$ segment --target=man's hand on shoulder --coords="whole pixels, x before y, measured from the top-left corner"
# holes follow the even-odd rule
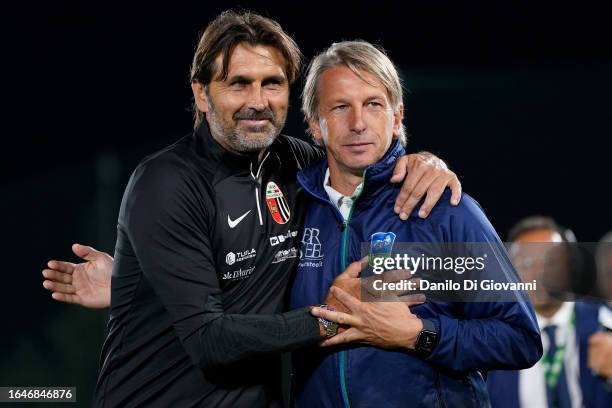
[[[451,205],[458,205],[461,198],[462,189],[461,184],[455,173],[448,169],[446,163],[436,156],[428,152],[422,152],[414,154],[410,154],[400,157],[397,162],[391,179],[392,183],[404,182],[396,199],[394,209],[402,220],[406,220],[422,198],[426,197],[419,210],[420,218],[426,218],[442,195],[446,187],[451,188]]]

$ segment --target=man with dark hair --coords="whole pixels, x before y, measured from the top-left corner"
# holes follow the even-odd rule
[[[249,407],[276,406],[280,404],[280,353],[318,342],[326,332],[325,324],[311,315],[309,307],[283,313],[287,286],[298,257],[297,246],[306,202],[295,173],[322,156],[323,151],[297,139],[280,134],[287,115],[290,85],[299,70],[299,50],[291,38],[272,20],[250,13],[224,12],[209,25],[199,41],[192,69],[192,89],[196,107],[196,130],[178,142],[144,159],[132,174],[121,203],[111,287],[105,277],[93,284],[92,277],[105,276],[111,258],[90,248],[75,246],[75,252],[90,261],[77,266],[63,262],[50,261],[44,284],[57,300],[104,308],[111,292],[111,310],[95,399],[95,406],[131,406],[150,405],[172,407],[205,406]],[[404,219],[427,190],[427,199],[421,210],[426,214],[449,183],[453,189],[453,201],[458,202],[460,186],[455,176],[437,158],[425,155],[403,157],[392,180],[402,179],[408,166],[407,192],[399,193],[396,211]]]
[[[574,235],[569,229],[564,228],[551,218],[542,216],[531,216],[520,221],[509,231],[510,253],[514,264],[525,281],[537,280],[537,290],[529,292],[542,334],[544,353],[543,358],[531,368],[519,371],[490,371],[487,381],[493,407],[507,408],[530,407],[612,407],[612,393],[607,383],[605,372],[593,371],[595,367],[600,368],[600,360],[593,355],[602,356],[612,356],[612,344],[609,339],[610,334],[601,331],[602,327],[599,321],[600,310],[607,306],[596,303],[566,301],[582,278],[577,260],[572,258],[579,254]]]
[[[270,46],[279,51],[284,59],[284,70],[289,84],[293,83],[299,75],[302,56],[298,46],[290,36],[284,32],[278,23],[272,20],[253,13],[238,14],[231,11],[226,11],[208,25],[201,37],[195,52],[190,72],[191,83],[209,84],[215,79],[222,81],[227,79],[231,54],[237,45],[263,45]],[[205,112],[200,111],[194,101],[194,116],[196,129],[205,119]],[[217,60],[221,55],[221,62],[220,67]]]
[[[552,217],[540,216],[537,215],[524,218],[511,227],[508,233],[508,241],[512,242],[516,241],[517,237],[527,232],[538,230],[549,230],[556,231],[564,242],[576,242],[576,238],[572,230],[560,226]]]

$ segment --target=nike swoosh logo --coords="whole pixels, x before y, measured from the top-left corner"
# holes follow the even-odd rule
[[[251,211],[250,209],[249,211],[248,211],[238,218],[232,221],[228,213],[228,215],[227,219],[229,227],[232,228],[236,227]]]

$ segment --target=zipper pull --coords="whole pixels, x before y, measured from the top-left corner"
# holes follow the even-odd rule
[[[340,226],[340,230],[343,231],[346,229],[348,222],[347,224],[347,220],[344,220]]]

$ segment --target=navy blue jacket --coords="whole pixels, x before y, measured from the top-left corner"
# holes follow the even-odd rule
[[[406,350],[389,350],[355,345],[332,348],[310,348],[294,354],[294,379],[296,387],[296,402],[298,407],[398,407],[413,406],[480,407],[489,405],[489,399],[482,373],[495,368],[517,369],[532,366],[543,355],[539,331],[532,307],[528,302],[475,302],[457,303],[428,301],[411,309],[416,315],[433,321],[439,334],[439,343],[431,355],[422,358]],[[298,181],[312,197],[305,220],[299,267],[291,292],[291,304],[294,309],[323,302],[333,280],[348,264],[361,258],[361,242],[369,242],[372,234],[381,231],[391,231],[397,235],[396,242],[487,242],[499,250],[499,263],[506,274],[518,278],[495,231],[476,202],[465,193],[458,207],[451,206],[449,192],[445,192],[427,219],[419,219],[415,211],[407,221],[401,221],[393,210],[398,187],[388,183],[397,159],[406,152],[396,140],[381,161],[366,169],[362,193],[356,200],[346,225],[338,209],[329,200],[323,186],[327,163],[325,158],[298,174]]]
[[[579,349],[579,382],[583,400],[583,406],[590,408],[607,408],[612,407],[612,393],[606,384],[606,380],[594,374],[588,367],[587,363],[588,341],[589,337],[596,332],[601,330],[598,318],[600,304],[576,302],[575,307],[575,329],[577,342]],[[520,408],[519,371],[491,371],[487,379],[487,383],[491,396],[491,401],[494,408]]]

